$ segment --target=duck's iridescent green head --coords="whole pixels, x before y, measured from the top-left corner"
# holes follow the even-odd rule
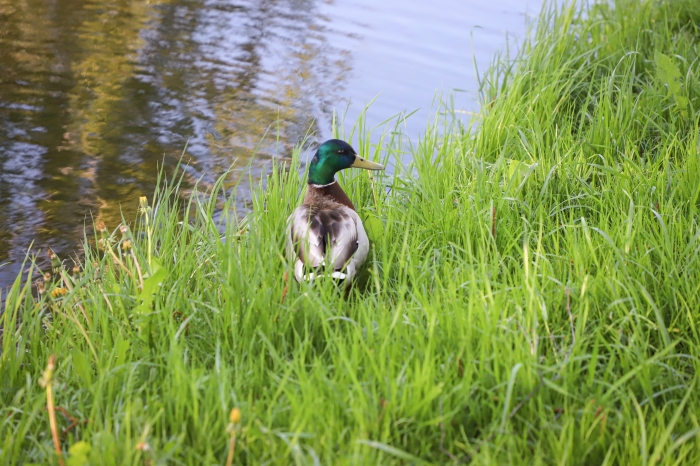
[[[385,168],[380,164],[368,161],[358,156],[354,149],[344,141],[336,139],[332,139],[321,144],[312,160],[309,168],[308,183],[320,186],[327,185],[333,182],[336,173],[341,170],[352,167],[373,170],[382,170]]]

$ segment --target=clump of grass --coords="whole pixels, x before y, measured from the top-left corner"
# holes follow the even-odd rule
[[[277,164],[255,192],[252,211],[242,222],[221,180],[210,192],[179,198],[176,178],[162,183],[150,204],[143,199],[136,224],[98,228],[97,248],[86,248],[85,262],[71,277],[59,260],[38,297],[19,277],[5,299],[1,360],[0,459],[3,463],[46,463],[57,458],[44,409],[46,397],[37,382],[51,353],[61,359],[60,402],[80,422],[61,439],[67,462],[101,464],[226,463],[236,438],[235,463],[411,464],[441,463],[697,464],[700,460],[700,397],[696,388],[700,352],[697,310],[700,306],[700,229],[698,222],[700,148],[699,29],[696,2],[619,1],[547,8],[514,63],[495,63],[482,80],[483,109],[468,128],[448,117],[431,125],[415,147],[387,132],[375,146],[361,123],[346,138],[367,156],[389,162],[412,156],[409,167],[397,163],[392,175],[369,178],[366,173],[343,173],[340,181],[357,206],[373,243],[368,267],[348,298],[330,282],[312,286],[283,280],[290,266],[283,257],[285,219],[302,198],[298,150],[290,165]],[[229,429],[231,405],[239,408],[240,423]]]

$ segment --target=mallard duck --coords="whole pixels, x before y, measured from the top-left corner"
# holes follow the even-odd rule
[[[363,159],[346,141],[331,139],[320,145],[309,166],[307,190],[302,205],[296,208],[288,219],[287,246],[287,254],[294,263],[294,275],[297,282],[310,281],[322,275],[324,271],[331,272],[332,277],[343,282],[348,286],[367,257],[369,249],[369,241],[361,220],[356,212],[353,204],[334,178],[338,171],[348,168],[361,168],[371,170],[383,170],[385,166]]]

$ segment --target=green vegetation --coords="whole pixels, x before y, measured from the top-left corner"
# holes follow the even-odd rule
[[[340,179],[364,219],[373,244],[365,273],[347,298],[329,282],[314,287],[292,283],[285,292],[283,248],[286,217],[301,200],[298,153],[288,169],[277,164],[254,198],[254,211],[240,224],[233,215],[222,243],[218,229],[225,218],[212,215],[223,197],[226,211],[234,204],[220,186],[182,201],[175,180],[162,184],[150,206],[144,204],[131,231],[100,232],[103,248],[87,250],[84,271],[71,275],[58,264],[38,302],[21,276],[5,298],[1,358],[0,463],[57,463],[47,409],[47,392],[57,407],[57,433],[68,464],[224,464],[233,432],[237,435],[234,464],[451,464],[700,464],[700,358],[700,135],[700,4],[695,1],[624,1],[546,11],[514,63],[497,63],[483,77],[484,108],[467,129],[449,118],[430,127],[414,148],[388,135],[375,147],[364,130],[345,136],[360,152],[387,163],[410,151],[413,163],[384,178],[351,172]],[[57,355],[56,369],[41,380],[51,354]]]

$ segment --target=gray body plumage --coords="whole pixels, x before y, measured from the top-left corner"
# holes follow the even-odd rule
[[[288,256],[294,261],[294,275],[297,281],[312,280],[325,272],[329,273],[335,278],[344,280],[346,284],[350,283],[360,267],[366,260],[369,248],[369,241],[359,216],[350,206],[338,202],[331,197],[321,195],[321,189],[310,187],[304,204],[295,209],[288,220],[287,249]]]

